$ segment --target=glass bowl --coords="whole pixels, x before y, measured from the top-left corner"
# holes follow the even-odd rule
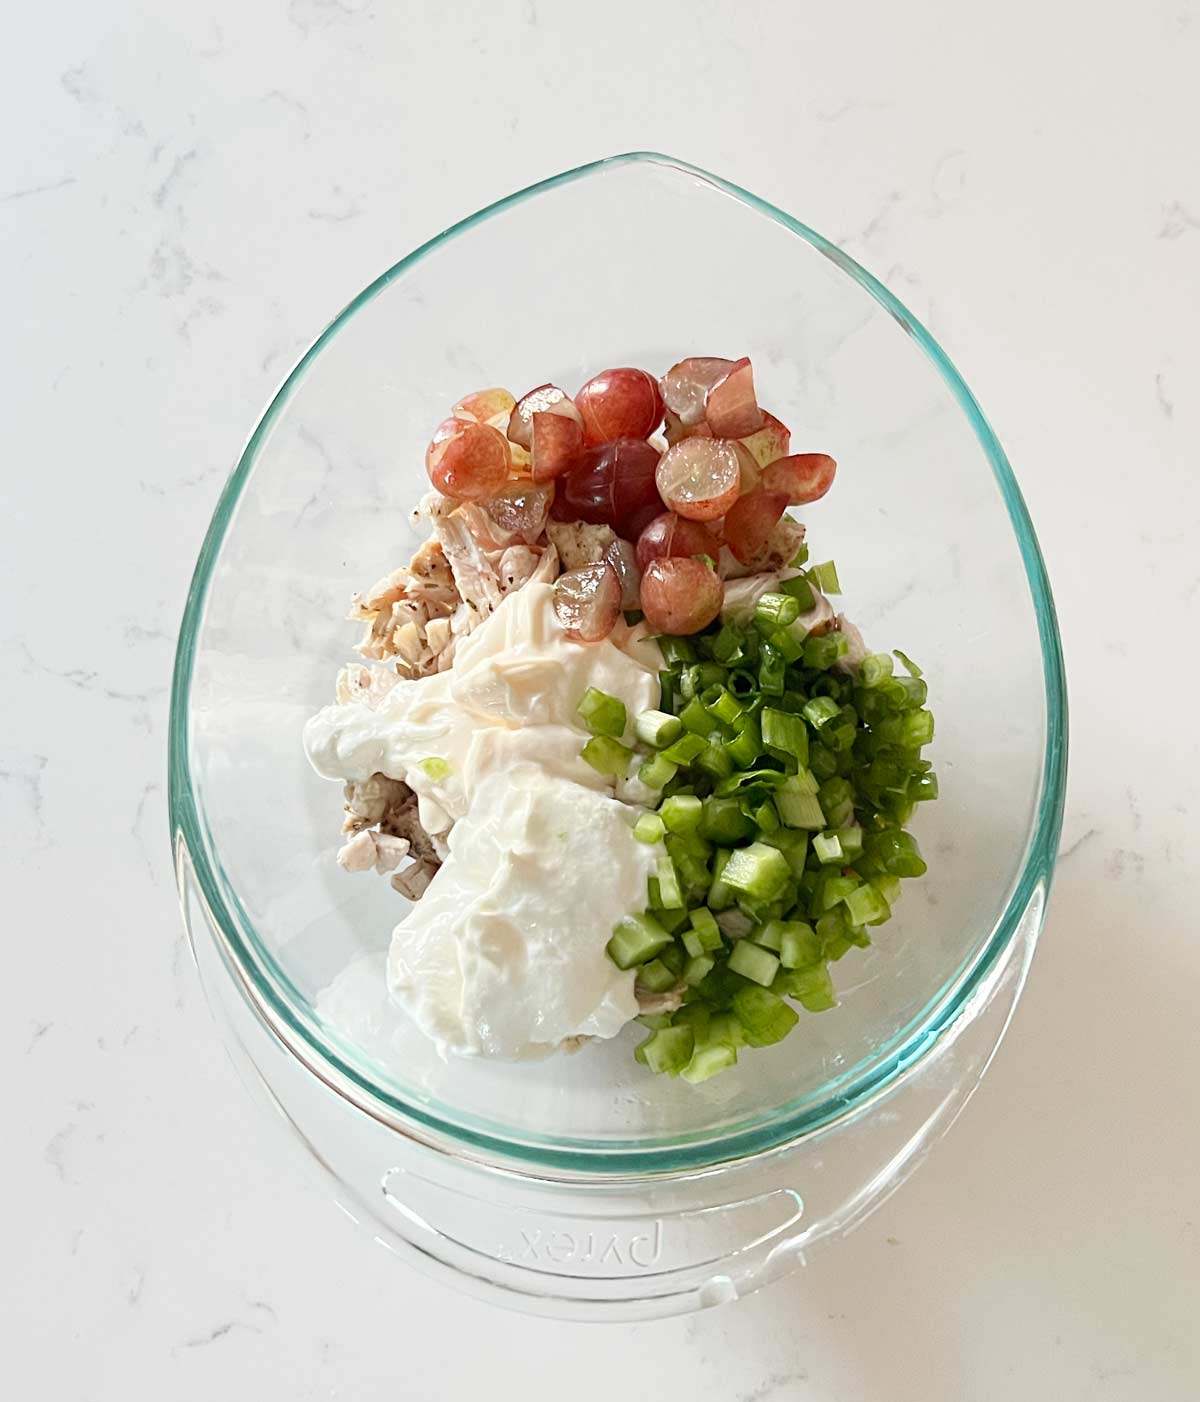
[[[207,990],[258,1083],[384,1239],[461,1281],[532,1309],[629,1315],[689,1308],[756,1286],[880,1202],[971,1092],[1011,1012],[1039,927],[1061,824],[1066,752],[1065,684],[1051,594],[1032,527],[1007,460],[971,394],[931,336],[881,284],[823,237],[740,188],[666,156],[638,152],[584,166],[509,196],[429,241],[370,284],[313,343],[263,414],[224,490],[198,561],[177,650],[170,737],[171,814],[183,904]],[[788,1040],[699,1087],[648,1074],[631,1059],[636,1031],[539,1064],[444,1059],[385,997],[383,955],[404,903],[385,880],[347,876],[336,867],[341,792],[312,774],[300,749],[302,721],[327,700],[354,638],[344,616],[349,595],[406,560],[417,542],[407,515],[426,486],[422,454],[433,427],[465,392],[491,385],[578,384],[609,363],[661,369],[690,353],[752,356],[761,401],[792,427],[795,449],[830,451],[841,463],[836,491],[806,514],[814,558],[837,557],[846,610],[876,649],[900,646],[920,661],[930,684],[941,800],[921,807],[914,826],[930,865],[873,944],[834,965],[839,1007],[804,1021]]]

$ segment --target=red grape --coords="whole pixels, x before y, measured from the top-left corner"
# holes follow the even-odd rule
[[[601,562],[561,574],[553,585],[553,606],[558,620],[569,637],[582,642],[597,642],[608,636],[620,615],[622,587],[616,573],[608,564]]]
[[[561,479],[562,487],[556,500],[556,518],[611,524],[620,534],[628,534],[630,521],[651,504],[659,506],[655,476],[660,454],[641,438],[622,438],[609,443],[585,447],[575,466]]]
[[[638,536],[636,552],[638,565],[644,570],[652,559],[706,555],[715,560],[719,557],[719,541],[706,526],[670,512],[663,512],[655,517]]]
[[[781,421],[768,412],[763,411],[763,424],[757,431],[741,438],[742,445],[751,452],[760,467],[765,467],[779,458],[787,455],[790,445],[790,431]]]
[[[641,605],[647,622],[656,632],[677,635],[696,633],[713,621],[720,611],[723,600],[723,584],[714,570],[700,560],[676,557],[651,560],[642,576]]]
[[[755,397],[752,366],[748,358],[743,357],[734,364],[725,375],[714,383],[709,390],[705,405],[705,418],[715,437],[740,438],[754,433],[762,427],[762,414]]]
[[[452,413],[454,417],[485,424],[505,432],[516,401],[508,390],[501,388],[494,388],[475,392],[466,396],[453,406]]]
[[[485,505],[486,512],[499,528],[527,544],[533,544],[544,529],[554,491],[553,483],[534,485],[528,482],[508,482]]]
[[[553,412],[538,410],[531,415],[532,424],[531,473],[534,482],[546,481],[561,475],[575,464],[582,446],[582,428],[572,418]]]
[[[761,474],[759,465],[751,452],[740,441],[732,440],[732,445],[737,455],[739,463],[739,494],[743,496],[757,489],[761,481]]]
[[[764,557],[772,534],[789,503],[785,493],[766,490],[759,490],[740,498],[727,513],[724,525],[724,540],[736,558],[744,564],[754,565]]]
[[[500,432],[487,425],[452,417],[440,424],[426,452],[426,468],[432,484],[446,496],[458,500],[482,501],[492,496],[507,480],[511,462],[508,442]]]
[[[692,436],[712,437],[712,431],[703,421],[693,426],[685,425],[678,415],[668,408],[664,412],[664,435],[668,444],[672,445],[684,438]]]
[[[826,494],[832,485],[836,471],[836,461],[827,454],[811,453],[793,455],[780,458],[770,464],[763,473],[763,484],[769,491],[786,493],[790,505],[807,504],[818,500]]]
[[[690,357],[671,367],[661,381],[661,390],[664,403],[680,420],[683,426],[688,427],[700,424],[704,420],[706,397],[711,386],[734,366],[735,362],[717,357]]]
[[[670,447],[659,462],[656,477],[658,491],[666,505],[678,514],[694,520],[713,520],[722,516],[737,499],[741,475],[737,444],[721,439],[693,437],[681,441]]]
[[[657,381],[646,371],[628,367],[604,370],[589,380],[575,396],[575,403],[582,417],[585,436],[589,443],[599,443],[625,437],[645,438],[657,429],[663,418],[663,404]]]
[[[572,400],[557,386],[544,384],[530,391],[517,402],[508,422],[507,436],[510,441],[528,450],[531,446],[532,432],[532,417],[535,412],[546,412],[562,414],[582,425],[582,420]]]

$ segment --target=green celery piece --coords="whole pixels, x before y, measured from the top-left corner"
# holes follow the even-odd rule
[[[729,956],[728,965],[730,970],[764,987],[769,987],[780,967],[780,961],[773,952],[747,939],[743,939],[736,942]]]
[[[656,1031],[641,1044],[644,1063],[655,1073],[679,1074],[690,1063],[694,1050],[694,1035],[691,1028],[684,1026],[669,1026]]]
[[[650,914],[628,915],[617,925],[607,945],[607,952],[619,969],[628,969],[647,962],[672,942],[672,937]]]
[[[683,1078],[692,1084],[699,1084],[735,1064],[737,1060],[737,1052],[735,1048],[719,1044],[704,1047],[695,1051],[687,1066],[682,1071]]]
[[[627,714],[624,702],[594,687],[589,687],[577,707],[577,712],[585,727],[595,735],[612,737],[620,739],[626,728]]]
[[[662,818],[656,813],[647,812],[640,815],[633,827],[633,835],[637,841],[650,845],[659,842],[663,837],[666,830]]]
[[[673,833],[678,834],[694,833],[699,829],[703,810],[702,801],[694,795],[673,795],[663,800],[659,810],[659,815],[666,828]]]
[[[647,991],[653,993],[664,992],[675,985],[677,976],[660,959],[655,958],[640,966],[637,977],[637,983]]]
[[[784,926],[780,949],[780,963],[786,969],[797,969],[810,967],[820,961],[821,953],[821,942],[816,932],[809,923],[801,921],[788,921]]]

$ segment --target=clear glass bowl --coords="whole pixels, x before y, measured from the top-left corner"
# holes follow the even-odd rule
[[[179,642],[170,726],[171,808],[182,892],[207,987],[262,1081],[326,1164],[346,1150],[352,1121],[372,1142],[334,1172],[392,1236],[476,1283],[488,1279],[514,1298],[631,1313],[705,1303],[738,1255],[740,1290],[764,1277],[880,1199],[973,1086],[998,1039],[1038,929],[1061,826],[1067,718],[1061,657],[1050,591],[1032,527],[1007,461],[973,397],[934,340],[884,287],[826,239],[745,191],[674,159],[640,152],[582,167],[507,197],[417,249],[365,289],[314,342],[265,411],[223,493],[197,565]],[[425,487],[423,452],[432,428],[464,392],[497,383],[521,391],[547,379],[573,389],[603,365],[631,363],[660,370],[690,352],[751,355],[762,402],[791,426],[797,449],[831,451],[841,463],[836,491],[806,516],[815,558],[837,557],[846,609],[875,648],[903,647],[924,666],[939,727],[933,751],[943,794],[914,824],[930,865],[869,951],[851,951],[834,969],[840,1005],[701,1088],[647,1075],[632,1059],[635,1033],[534,1065],[443,1060],[383,994],[382,958],[403,904],[387,883],[336,869],[340,793],[311,774],[299,746],[303,719],[326,701],[354,638],[344,617],[348,595],[406,560],[416,543],[407,514]],[[557,1267],[515,1260],[505,1232],[484,1221],[465,1267],[431,1249],[470,1198],[496,1211],[532,1192],[548,1217],[583,1198],[674,1204],[704,1239],[663,1285],[604,1287],[574,1248]],[[776,1234],[724,1227],[723,1247],[697,1226],[717,1203],[754,1201],[750,1171],[781,1162],[796,1201],[841,1144],[843,1184]],[[441,1186],[461,1172],[480,1180],[434,1205],[396,1192],[396,1172]],[[954,1046],[987,1008],[993,1028],[945,1084]],[[897,1146],[877,1127],[902,1122]],[[604,1221],[639,1218],[627,1204]]]

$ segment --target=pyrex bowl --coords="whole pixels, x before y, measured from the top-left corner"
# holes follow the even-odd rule
[[[1040,922],[1062,814],[1066,723],[1061,659],[1050,591],[1029,520],[1007,462],[973,398],[933,339],[879,282],[820,236],[744,191],[671,158],[637,153],[579,168],[500,201],[418,249],[366,288],[314,342],[264,413],[222,495],[196,569],[178,650],[171,718],[171,809],[183,903],[207,989],[258,1082],[338,1181],[346,1204],[383,1240],[460,1281],[531,1309],[632,1316],[686,1309],[753,1288],[859,1218],[897,1184],[977,1083],[1015,1000]],[[832,451],[841,464],[835,492],[806,514],[816,558],[837,557],[847,611],[877,648],[901,646],[924,665],[939,729],[933,751],[943,797],[921,808],[915,827],[931,866],[868,951],[852,950],[835,968],[840,1004],[701,1088],[649,1075],[631,1059],[637,1029],[573,1055],[522,1065],[440,1058],[383,991],[383,952],[403,904],[386,881],[336,868],[341,793],[309,771],[299,744],[303,719],[326,701],[354,637],[344,617],[349,594],[406,560],[416,542],[407,514],[425,487],[423,452],[432,427],[466,391],[498,383],[518,392],[548,379],[572,389],[602,366],[631,363],[661,370],[686,353],[751,354],[761,400],[792,427],[796,449]]]

